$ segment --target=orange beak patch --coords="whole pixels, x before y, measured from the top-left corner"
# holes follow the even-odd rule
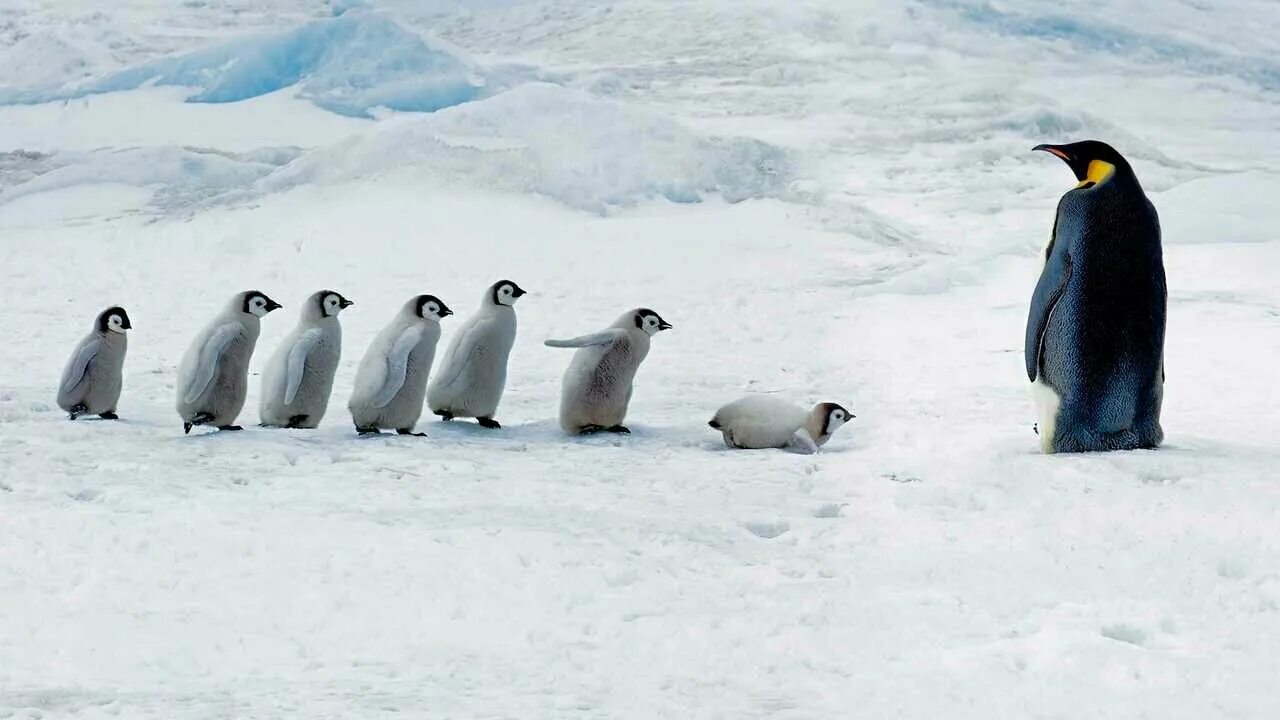
[[[1056,156],[1065,161],[1069,161],[1070,160],[1066,153],[1059,149],[1052,147],[1044,147],[1043,149],[1048,152]]]

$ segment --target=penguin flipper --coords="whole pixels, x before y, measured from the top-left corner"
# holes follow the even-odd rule
[[[410,354],[422,337],[422,325],[414,325],[404,329],[387,355],[387,367],[382,386],[373,398],[372,405],[377,408],[386,407],[395,397],[403,386],[406,379]]]
[[[219,326],[209,335],[200,351],[198,363],[184,396],[185,403],[194,403],[206,390],[215,376],[223,353],[227,347],[240,333],[242,329],[240,323],[230,322]]]
[[[1057,252],[1051,253],[1040,276],[1031,300],[1028,317],[1024,347],[1024,357],[1029,380],[1034,382],[1037,376],[1043,347],[1043,338],[1054,309],[1061,298],[1071,276],[1071,262],[1065,246],[1055,242]]]
[[[95,338],[80,347],[65,371],[60,391],[64,395],[68,393],[81,383],[87,373],[88,365],[102,348],[102,342]]]
[[[819,452],[819,448],[805,429],[798,429],[793,434],[789,444],[790,448],[797,452],[805,454],[815,454]]]
[[[473,337],[477,325],[469,322],[455,337],[447,351],[447,355],[443,363],[441,372],[432,384],[435,388],[442,389],[452,388],[453,384],[461,375],[466,366],[476,341]]]
[[[610,328],[602,331],[565,340],[547,339],[543,344],[549,347],[562,348],[579,348],[593,346],[606,345],[614,342],[626,335],[626,330],[618,328]]]
[[[323,332],[318,328],[313,328],[301,334],[290,350],[287,361],[287,374],[284,401],[285,405],[292,404],[300,387],[304,372],[306,360],[309,354],[318,344]]]

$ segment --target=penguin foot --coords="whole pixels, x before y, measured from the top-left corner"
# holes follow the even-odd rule
[[[294,429],[301,428],[303,423],[305,423],[309,415],[301,414],[303,415],[295,415],[290,417],[286,425],[287,428]]]
[[[607,430],[604,426],[596,425],[587,425],[580,428],[579,427],[578,434],[583,435],[593,435]]]
[[[205,412],[201,412],[188,421],[183,423],[184,434],[188,434],[194,426],[204,425],[212,421],[214,417],[212,414]]]
[[[624,425],[619,424],[610,427],[605,430],[608,432],[618,434],[631,434],[631,431]]]
[[[410,428],[401,428],[396,430],[397,434],[404,436],[423,437],[427,437],[426,433],[422,432],[415,432]]]
[[[501,427],[499,422],[490,417],[477,417],[477,423],[482,427],[488,429],[500,429]]]
[[[359,436],[364,436],[377,435],[381,434],[379,428],[374,426],[362,427],[357,426],[356,431]]]
[[[112,411],[108,411],[98,415],[103,420],[119,420],[119,417],[116,412]]]
[[[69,419],[74,421],[81,415],[87,412],[87,407],[82,403],[78,403],[69,410]]]
[[[454,419],[455,415],[448,411],[444,410],[438,410],[433,413],[440,417],[442,422],[448,422]]]
[[[232,432],[239,431],[243,430],[243,427],[238,425],[224,425],[218,427],[218,430]]]

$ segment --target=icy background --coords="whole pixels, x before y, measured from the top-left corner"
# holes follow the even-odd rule
[[[0,717],[821,718],[1272,718],[1280,716],[1280,392],[1280,6],[1271,0],[1065,3],[1044,0],[774,1],[409,0],[321,3],[292,0],[0,0],[0,277],[8,342],[0,343]],[[1074,183],[1063,164],[1029,147],[1089,137],[1110,141],[1129,157],[1163,219],[1170,292],[1163,450],[1074,457],[1038,455],[1020,349],[1026,310],[1058,197]],[[363,348],[409,295],[432,291],[464,315],[501,276],[527,287],[499,433],[422,421],[431,438],[354,439],[344,405]],[[343,316],[346,347],[327,421],[316,431],[183,435],[172,405],[175,366],[191,337],[235,290],[260,287],[286,306],[264,321],[254,373],[295,320],[297,304],[316,288],[335,287],[358,303]],[[553,421],[567,352],[541,347],[543,338],[587,333],[640,304],[671,320],[640,373],[626,438],[565,439]],[[817,456],[724,451],[705,423],[717,406],[747,391],[845,403],[859,415]],[[134,319],[120,423],[68,422],[52,401],[62,364],[99,309],[119,302]],[[241,421],[256,423],[256,377]]]

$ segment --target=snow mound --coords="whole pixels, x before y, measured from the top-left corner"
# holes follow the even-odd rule
[[[300,84],[298,95],[327,110],[348,116],[369,117],[372,109],[382,107],[394,110],[429,112],[475,99],[484,83],[478,69],[458,51],[422,37],[377,12],[352,11],[312,22],[282,33],[241,39],[196,51],[160,59],[74,85],[40,89],[0,89],[0,105],[35,104],[73,99],[96,94],[133,90],[148,84],[191,87],[199,90],[187,101],[213,103],[236,102]]]
[[[1268,172],[1250,171],[1196,179],[1151,197],[1160,213],[1164,242],[1169,243],[1251,243],[1270,242],[1280,239],[1280,208],[1276,207],[1275,198],[1280,196],[1280,179]]]
[[[298,156],[301,151],[296,148],[266,148],[244,153],[227,153],[201,148],[163,146],[106,149],[90,152],[62,152],[49,155],[37,153],[0,153],[0,206],[31,195],[81,186],[114,184],[155,189],[152,204],[157,209],[171,209],[190,205],[248,185]]]
[[[545,83],[530,83],[492,97],[422,117],[398,118],[378,125],[368,133],[310,153],[261,182],[258,189],[270,193],[313,182],[341,182],[412,167],[444,180],[471,182],[493,190],[539,193],[574,207],[602,213],[659,197],[675,202],[698,202],[708,195],[718,195],[731,202],[753,198],[782,196],[792,175],[792,160],[786,151],[758,140],[701,135],[666,117],[619,102],[594,97],[585,92]]]
[[[957,11],[963,19],[1001,34],[1061,43],[1086,53],[1102,53],[1141,58],[1155,63],[1179,65],[1208,74],[1236,76],[1266,91],[1280,90],[1280,65],[1267,55],[1252,55],[1238,51],[1224,52],[1198,42],[1189,42],[1166,35],[1150,33],[1087,16],[1082,17],[1054,14],[1039,14],[1000,9],[989,3],[959,3],[952,0],[929,0],[929,4]]]

